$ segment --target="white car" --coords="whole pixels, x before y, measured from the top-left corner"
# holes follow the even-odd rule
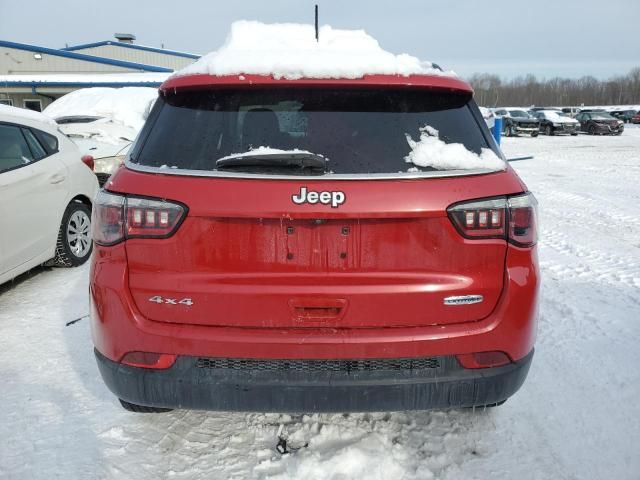
[[[38,265],[45,263],[68,267],[81,265],[89,258],[92,250],[92,243],[90,226],[92,202],[98,190],[98,182],[90,167],[83,162],[77,146],[59,131],[55,122],[41,114],[22,109],[0,105],[0,216],[2,227],[0,231],[0,284],[5,282]]]

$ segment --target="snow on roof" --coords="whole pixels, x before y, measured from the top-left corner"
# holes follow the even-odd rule
[[[561,112],[554,110],[541,110],[540,112],[545,114],[548,120],[553,122],[564,123],[579,123],[578,121],[561,113]]]
[[[15,75],[0,75],[0,85],[5,86],[11,86],[17,84],[28,84],[71,85],[98,84],[102,85],[107,84],[142,84],[159,85],[169,77],[170,73],[107,73],[103,74],[95,73],[93,74],[37,74]]]
[[[294,79],[307,78],[360,78],[368,74],[379,74],[408,76],[414,74],[455,76],[454,72],[443,72],[430,63],[404,53],[396,55],[382,49],[377,41],[363,30],[338,30],[326,25],[319,28],[319,42],[315,38],[314,26],[302,24],[266,24],[254,21],[237,21],[232,24],[229,35],[221,48],[204,56],[194,63],[177,72],[173,76],[204,74],[218,76],[247,74],[270,75],[276,78]]]
[[[141,129],[158,94],[156,88],[140,87],[106,88],[95,87],[76,90],[56,100],[42,112],[50,118],[56,118],[81,115],[107,117],[114,121],[133,128],[137,130]]]
[[[27,119],[32,121],[36,121],[48,124],[52,126],[57,127],[57,123],[49,117],[39,112],[34,111],[27,109],[9,106],[0,104],[0,116],[7,116],[14,117],[18,119]]]

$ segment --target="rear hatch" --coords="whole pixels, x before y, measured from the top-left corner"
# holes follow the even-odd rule
[[[140,312],[153,321],[182,324],[241,327],[350,328],[419,326],[478,321],[492,312],[503,288],[506,241],[499,239],[471,240],[463,238],[447,216],[447,206],[463,200],[517,193],[523,188],[508,169],[488,174],[478,156],[478,169],[440,170],[437,163],[450,152],[439,144],[440,159],[411,156],[427,134],[426,141],[463,145],[468,152],[485,153],[489,146],[468,93],[409,90],[338,90],[295,88],[179,92],[166,95],[158,101],[132,153],[128,169],[121,169],[108,184],[108,190],[136,196],[162,198],[185,206],[185,219],[172,237],[161,239],[134,238],[126,241],[130,291]],[[452,296],[482,298],[475,303],[447,302]]]

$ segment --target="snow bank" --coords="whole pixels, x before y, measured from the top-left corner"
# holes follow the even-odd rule
[[[420,129],[420,140],[416,142],[410,135],[406,134],[407,141],[411,148],[411,152],[405,157],[405,161],[421,167],[430,167],[440,170],[475,169],[482,168],[494,170],[502,170],[506,168],[506,164],[489,149],[483,149],[481,156],[466,149],[463,144],[455,143],[448,144],[439,139],[437,130],[428,125]]]
[[[148,87],[133,87],[111,88],[94,87],[74,91],[56,100],[42,112],[52,118],[81,115],[107,117],[116,122],[139,131],[142,127],[151,108],[158,94],[156,89]]]
[[[367,74],[409,75],[416,74],[445,75],[454,76],[453,72],[443,72],[435,68],[432,63],[423,61],[407,54],[396,55],[382,49],[376,40],[363,30],[340,30],[327,26],[321,26],[319,33],[319,42],[315,38],[314,26],[299,24],[265,24],[253,21],[237,21],[232,24],[230,33],[221,48],[204,56],[194,63],[177,72],[174,76],[205,74],[217,76],[246,74],[271,75],[275,78],[295,79],[304,78],[359,78]]]
[[[0,115],[5,116],[5,115],[18,118],[19,119],[26,119],[39,122],[46,123],[57,128],[57,124],[49,117],[41,113],[27,109],[14,107],[0,104]]]

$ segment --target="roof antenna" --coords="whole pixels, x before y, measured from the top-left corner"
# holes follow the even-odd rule
[[[315,4],[315,37],[317,42],[319,42],[319,37],[318,18],[318,6],[319,5]]]

